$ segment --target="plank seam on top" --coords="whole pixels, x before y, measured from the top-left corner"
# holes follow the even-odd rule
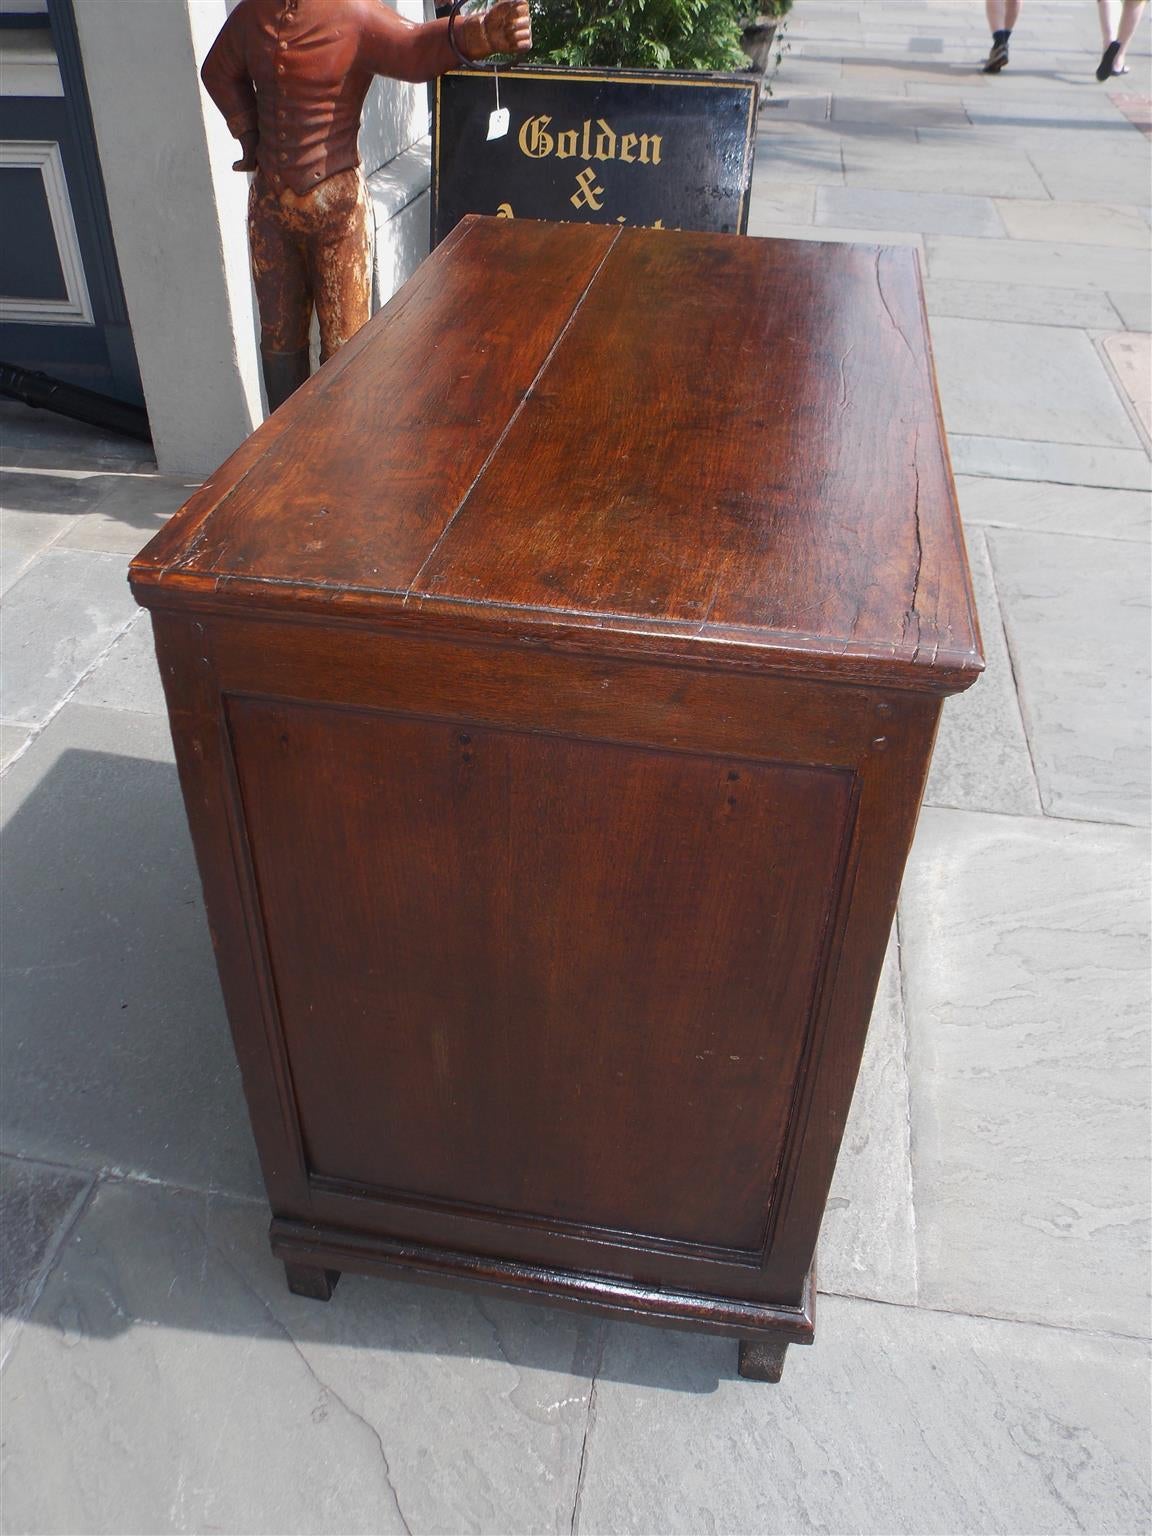
[[[406,606],[415,589],[421,585],[421,579],[476,488],[485,475],[567,334],[619,238],[620,230],[616,229],[601,259],[596,266],[560,331],[474,478],[409,584],[404,594],[402,606]]]

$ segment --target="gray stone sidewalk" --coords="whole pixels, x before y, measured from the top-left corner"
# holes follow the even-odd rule
[[[1003,76],[978,74],[987,43],[980,0],[797,0],[784,61],[761,121],[751,234],[917,245],[990,665],[978,687],[949,705],[824,1233],[817,1345],[792,1352],[778,1389],[735,1380],[731,1343],[347,1276],[328,1308],[290,1297],[267,1250],[265,1205],[214,972],[147,629],[125,586],[126,561],[188,494],[133,447],[12,405],[2,406],[4,1032],[0,1103],[5,1261],[2,1290],[3,1530],[17,1532],[807,1533],[1145,1533],[1148,1529],[1148,1049],[1149,155],[1150,25],[1145,21],[1125,79],[1096,84],[1096,7],[1087,0],[1026,0]]]

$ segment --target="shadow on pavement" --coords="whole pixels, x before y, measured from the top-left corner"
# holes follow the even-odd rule
[[[221,1000],[174,765],[93,751],[66,750],[19,804],[1,838],[5,1026],[0,1044],[0,1113],[4,1152],[60,1167],[26,1173],[48,1179],[70,1167],[102,1175],[51,1274],[33,1317],[23,1325],[112,1339],[142,1324],[182,1331],[331,1342],[361,1349],[503,1359],[518,1367],[592,1375],[604,1325],[599,1320],[512,1298],[479,1295],[403,1280],[345,1275],[327,1305],[291,1296],[265,1238],[269,1219]],[[685,1392],[710,1392],[736,1369],[736,1341],[637,1326],[640,1348],[629,1351],[629,1380]],[[24,1309],[16,1286],[6,1312],[19,1317]]]

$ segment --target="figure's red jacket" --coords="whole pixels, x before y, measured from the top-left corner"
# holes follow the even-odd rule
[[[257,157],[260,169],[273,184],[301,194],[336,173],[359,164],[357,140],[364,99],[375,74],[421,83],[457,66],[444,20],[421,24],[405,21],[379,0],[240,0],[221,30],[202,68],[203,83],[235,137],[258,131]]]

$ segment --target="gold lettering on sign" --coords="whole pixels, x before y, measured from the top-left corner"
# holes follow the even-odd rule
[[[498,207],[496,211],[496,218],[509,219],[514,218],[514,214],[511,204],[503,201]]]
[[[586,207],[593,211],[600,211],[605,188],[595,184],[595,173],[589,165],[576,176],[578,190],[569,200],[576,209]]]
[[[519,132],[519,145],[523,153],[530,158],[544,158],[552,153],[554,146],[553,138],[546,130],[552,120],[550,116],[540,116],[525,120]]]
[[[579,129],[570,128],[551,133],[549,127],[553,120],[548,114],[525,119],[519,130],[518,141],[521,152],[531,159],[544,159],[554,154],[559,159],[580,158],[587,162],[605,162],[616,160],[629,164],[660,165],[662,158],[663,135],[626,133],[619,136],[605,119],[584,120]]]

